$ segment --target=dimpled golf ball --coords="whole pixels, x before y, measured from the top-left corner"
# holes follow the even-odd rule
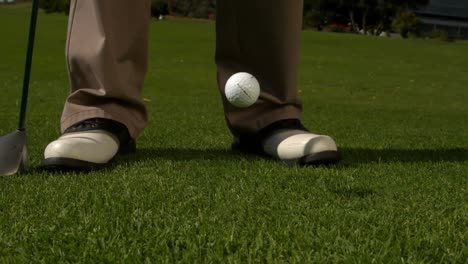
[[[240,72],[233,75],[229,78],[226,84],[225,89],[225,94],[228,101],[234,106],[240,108],[246,108],[254,104],[258,100],[260,93],[260,86],[258,80],[252,75],[248,73],[244,72]]]

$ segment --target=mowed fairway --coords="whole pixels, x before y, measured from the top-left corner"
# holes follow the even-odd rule
[[[230,151],[231,137],[225,124],[215,80],[214,49],[214,23],[175,21],[153,22],[151,32],[151,61],[144,94],[150,113],[150,123],[138,142],[138,153],[122,158],[112,168],[87,174],[49,174],[38,169],[45,146],[59,135],[59,122],[62,105],[68,89],[64,51],[67,19],[65,15],[40,13],[31,87],[28,120],[28,143],[32,168],[28,174],[0,178],[0,262],[155,262],[215,263],[290,262],[400,262],[404,263],[443,262],[464,263],[468,258],[468,42],[444,43],[439,41],[386,39],[353,35],[304,32],[300,76],[300,92],[304,102],[305,124],[313,130],[334,136],[341,148],[344,158],[341,164],[333,167],[305,168],[292,167],[259,158],[238,155]],[[19,7],[0,7],[0,135],[16,129],[29,13],[27,6]]]

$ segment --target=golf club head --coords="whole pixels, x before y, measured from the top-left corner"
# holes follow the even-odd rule
[[[26,170],[27,164],[26,136],[26,130],[16,130],[16,131],[6,135],[0,137],[0,176],[6,176],[16,174],[17,172]]]

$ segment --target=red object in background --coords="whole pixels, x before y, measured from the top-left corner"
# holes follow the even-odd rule
[[[342,23],[336,22],[331,22],[329,26],[330,26],[338,27],[345,31],[349,31],[353,28],[349,25],[347,25]]]

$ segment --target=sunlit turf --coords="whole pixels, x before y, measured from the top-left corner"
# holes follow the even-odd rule
[[[165,21],[152,23],[150,69],[145,86],[144,97],[150,111],[150,123],[138,142],[139,152],[121,159],[108,169],[87,174],[49,174],[38,169],[44,147],[59,135],[58,122],[68,86],[64,55],[67,17],[63,15],[41,13],[32,79],[27,129],[32,170],[26,174],[0,179],[0,262],[176,262],[197,263],[218,262],[347,262],[443,262],[464,263],[468,257],[468,135],[468,42],[443,43],[438,41],[390,39],[352,35],[305,32],[303,38],[300,80],[300,91],[304,104],[304,123],[314,131],[332,135],[340,145],[344,158],[341,164],[333,167],[305,168],[292,167],[259,158],[238,155],[230,151],[231,136],[225,125],[215,80],[214,49],[214,24],[205,22]],[[0,135],[16,129],[29,11],[24,5],[20,8],[0,7]]]

